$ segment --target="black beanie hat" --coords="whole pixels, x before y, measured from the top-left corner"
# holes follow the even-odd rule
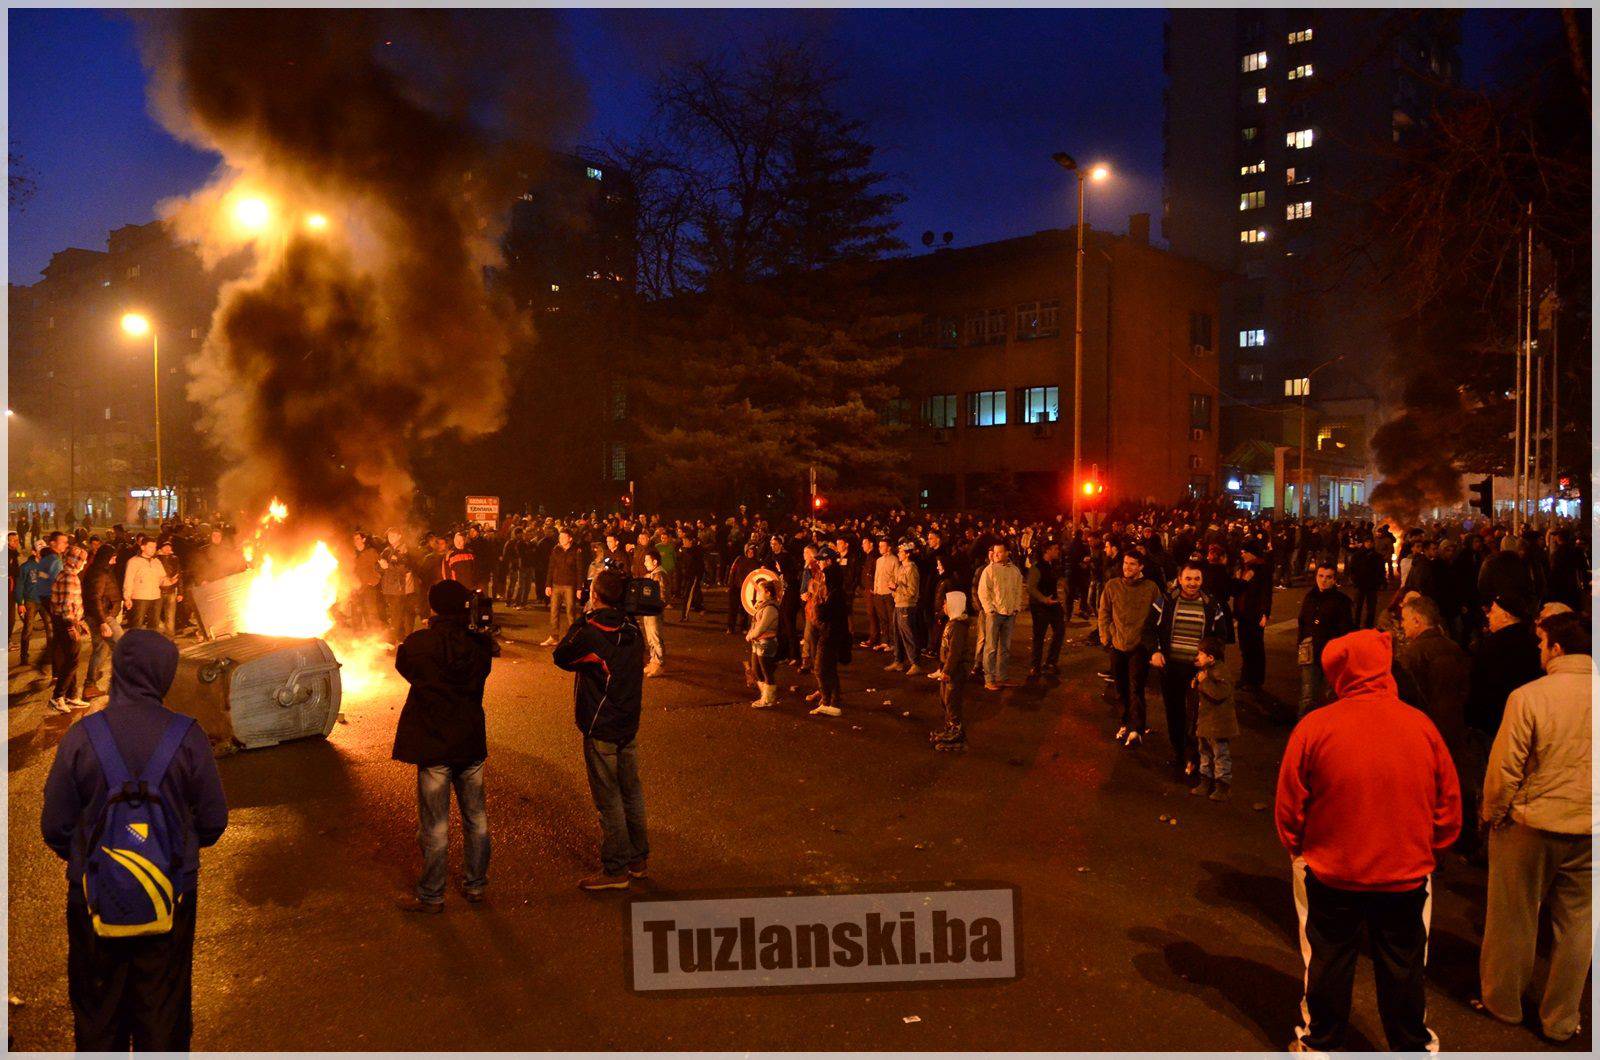
[[[442,615],[451,615],[464,613],[471,599],[471,591],[459,582],[452,580],[443,580],[433,585],[428,594],[429,605],[433,612]]]

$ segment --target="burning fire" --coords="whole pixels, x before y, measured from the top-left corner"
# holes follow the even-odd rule
[[[287,520],[288,507],[274,497],[250,546],[243,550],[248,562],[260,556],[260,564],[254,567],[239,625],[243,632],[282,637],[319,638],[327,640],[341,662],[341,680],[346,691],[363,692],[375,687],[388,676],[387,644],[370,633],[335,630],[335,610],[340,598],[339,561],[327,544],[319,539],[308,549],[287,557],[269,552],[261,531]]]

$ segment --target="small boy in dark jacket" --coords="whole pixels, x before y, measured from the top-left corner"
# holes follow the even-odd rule
[[[965,593],[951,589],[944,596],[944,612],[947,620],[941,637],[939,674],[941,701],[944,712],[944,727],[928,734],[935,751],[964,751],[966,746],[962,715],[962,701],[969,673],[970,620],[967,611],[967,598]]]
[[[1207,796],[1213,801],[1228,801],[1231,785],[1231,762],[1230,741],[1239,731],[1235,708],[1233,683],[1223,664],[1224,645],[1218,637],[1205,637],[1200,641],[1196,656],[1196,673],[1189,690],[1188,714],[1199,749],[1199,781],[1189,794],[1199,796]]]

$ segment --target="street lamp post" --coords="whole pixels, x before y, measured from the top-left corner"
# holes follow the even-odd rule
[[[123,331],[137,338],[149,333],[152,343],[153,378],[154,382],[155,483],[159,510],[164,514],[165,494],[161,455],[161,436],[159,386],[159,345],[157,332],[149,319],[141,314],[131,312],[124,315],[121,322]]]
[[[1074,313],[1075,317],[1073,405],[1073,442],[1071,496],[1071,517],[1074,528],[1079,523],[1080,509],[1083,391],[1083,344],[1084,336],[1083,309],[1085,190],[1085,173],[1072,156],[1059,151],[1051,157],[1061,167],[1074,173],[1076,178],[1077,206]],[[1088,173],[1089,178],[1098,182],[1109,177],[1109,167],[1098,163]]]
[[[1286,395],[1291,390],[1300,397],[1300,433],[1298,487],[1296,510],[1296,519],[1304,519],[1306,477],[1307,403],[1313,378],[1321,370],[1343,359],[1345,355],[1341,354],[1318,365],[1303,377],[1285,381]]]

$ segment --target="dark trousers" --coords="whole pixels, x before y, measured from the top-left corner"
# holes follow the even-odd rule
[[[384,595],[382,599],[384,604],[386,624],[390,635],[396,644],[402,643],[412,630],[414,613],[414,597],[410,594],[400,593]]]
[[[812,625],[814,639],[814,668],[823,705],[837,706],[840,694],[838,634],[833,631],[828,623],[818,622]]]
[[[1375,626],[1377,610],[1377,590],[1357,589],[1355,598],[1354,619],[1356,629],[1365,629]]]
[[[160,599],[131,601],[131,607],[130,618],[126,628],[156,629],[158,624],[160,604]]]
[[[889,594],[873,594],[870,598],[874,613],[876,634],[873,639],[874,643],[892,646],[896,636],[896,626],[894,616],[893,596]]]
[[[1360,935],[1365,926],[1372,955],[1379,1014],[1390,1051],[1419,1052],[1437,1045],[1437,1040],[1426,1024],[1425,964],[1429,927],[1431,882],[1404,892],[1357,892],[1332,888],[1318,880],[1298,858],[1294,864],[1296,904],[1300,922],[1302,953],[1307,955],[1303,1022],[1296,1030],[1296,1037],[1311,1050],[1324,1052],[1343,1049],[1347,1035]]]
[[[1238,643],[1241,657],[1240,686],[1259,688],[1264,684],[1266,668],[1266,657],[1263,628],[1259,623],[1259,618],[1241,619],[1238,625]]]
[[[894,636],[892,640],[895,661],[908,669],[916,665],[919,653],[914,625],[914,611],[910,608],[894,608]]]
[[[875,602],[876,598],[873,593],[864,592],[868,627],[864,642],[868,647],[881,643],[880,614]]]
[[[737,632],[741,633],[748,630],[750,618],[744,608],[739,591],[740,587],[730,585],[727,593],[728,601],[727,631],[731,633]]]
[[[1187,710],[1188,691],[1195,674],[1193,662],[1179,662],[1167,657],[1160,678],[1169,740],[1175,762],[1181,767],[1190,763],[1198,763],[1198,749],[1191,732],[1191,722]]]
[[[593,801],[599,814],[602,831],[601,859],[605,873],[611,876],[621,875],[627,866],[647,859],[649,853],[644,800],[637,767],[636,741],[632,739],[622,745],[591,738],[584,739],[585,762]]]
[[[50,643],[54,684],[52,699],[76,698],[79,690],[77,673],[80,656],[80,642],[73,633],[71,624],[59,619],[55,619]]]
[[[1122,725],[1130,730],[1142,734],[1146,724],[1147,709],[1145,695],[1149,669],[1149,657],[1141,648],[1127,653],[1111,647],[1111,669],[1117,696],[1122,708]]]
[[[189,1051],[192,1032],[191,979],[196,917],[196,894],[178,895],[171,930],[167,934],[115,939],[96,936],[82,896],[70,894],[67,903],[68,955],[68,991],[74,1018],[75,1044],[77,1051]]]
[[[940,696],[944,714],[944,724],[947,729],[963,729],[963,712],[962,708],[967,680],[964,667],[958,666],[955,673],[947,674],[940,683]]]
[[[1061,606],[1050,607],[1030,605],[1032,637],[1031,670],[1038,671],[1043,661],[1053,667],[1057,666],[1064,636],[1065,612]],[[1047,630],[1049,634],[1049,648],[1045,651],[1045,640]]]
[[[43,643],[37,654],[41,662],[51,657],[50,644],[52,633],[52,624],[50,614],[50,605],[46,602],[26,602],[24,606],[20,637],[20,664],[27,665],[29,660],[31,635],[36,623],[42,633]]]

